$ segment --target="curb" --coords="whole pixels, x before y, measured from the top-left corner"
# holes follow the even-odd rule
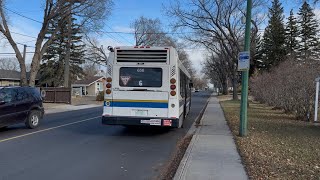
[[[92,108],[101,107],[101,105],[95,105],[91,104],[93,105],[84,105],[83,107],[79,106],[75,106],[71,108],[73,109],[63,108],[57,108],[45,109],[45,114],[52,114],[66,112],[75,111],[79,110],[88,109]]]
[[[190,143],[181,161],[173,179],[176,180],[181,180],[186,168],[187,162],[194,147],[195,142],[198,140],[198,133],[201,128],[202,121],[205,110],[206,112],[207,106],[213,94],[211,94],[206,103],[206,104],[200,112],[200,113],[196,118],[193,124],[189,130],[186,135],[193,134],[194,134]],[[200,120],[200,123],[198,124],[195,123],[198,121]],[[201,126],[199,127],[196,126]]]
[[[182,160],[181,161],[177,170],[173,179],[174,180],[181,180],[186,168],[187,164],[187,162],[194,147],[195,142],[198,140],[198,129],[197,129],[194,136],[193,136],[191,141],[184,155]]]
[[[200,120],[200,124],[201,122],[201,120],[204,113],[211,98],[213,94],[211,94],[206,102],[204,107],[201,110],[199,114],[195,119],[193,123],[188,131],[186,135],[192,134],[196,134],[194,133],[196,132],[198,128],[197,126],[200,126],[196,123]]]

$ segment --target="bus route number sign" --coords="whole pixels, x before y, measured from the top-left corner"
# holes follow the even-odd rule
[[[240,52],[238,58],[238,71],[244,71],[249,70],[250,64],[250,55],[249,51],[243,51],[245,52]]]

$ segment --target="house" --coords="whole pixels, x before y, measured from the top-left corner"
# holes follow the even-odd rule
[[[105,78],[104,76],[95,76],[91,77],[87,77],[86,79],[80,80],[75,81],[74,84],[70,85],[72,86],[72,89],[73,95],[77,95],[84,96],[82,95],[90,96],[94,96],[98,95],[98,93],[104,90],[104,86],[103,86]]]
[[[19,86],[20,84],[20,72],[18,71],[12,70],[8,70],[0,69],[0,86]],[[27,77],[29,80],[30,74],[30,73],[27,73]],[[36,79],[36,84],[38,80],[38,76]]]

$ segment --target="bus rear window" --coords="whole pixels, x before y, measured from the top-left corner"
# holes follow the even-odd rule
[[[123,87],[161,87],[162,85],[162,68],[155,68],[135,67],[122,67],[121,69],[120,67],[120,72],[119,85]]]

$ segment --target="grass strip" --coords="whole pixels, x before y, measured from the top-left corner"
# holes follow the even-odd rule
[[[250,103],[248,110],[248,137],[239,137],[239,117],[240,101],[225,100],[223,97],[224,101],[220,102],[224,112],[227,121],[236,141],[237,147],[244,163],[250,179],[319,179],[320,175],[320,127],[308,122],[301,121],[297,121],[293,115],[287,114],[280,110],[276,110],[266,105],[257,103]]]

